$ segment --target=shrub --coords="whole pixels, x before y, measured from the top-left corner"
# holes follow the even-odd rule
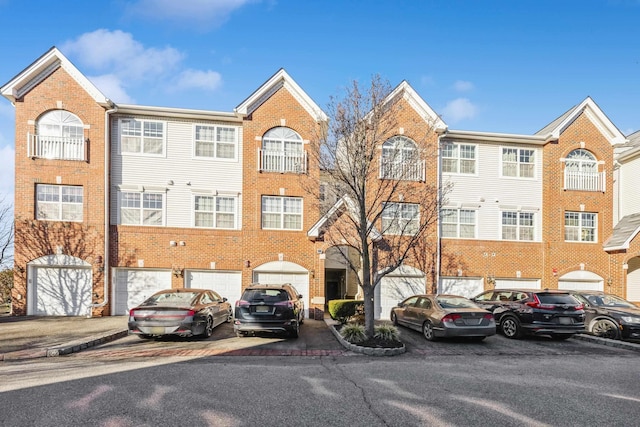
[[[400,334],[398,328],[393,325],[389,324],[382,324],[374,326],[374,338],[389,341],[399,341],[399,336]]]
[[[367,338],[364,326],[360,324],[344,324],[340,330],[341,336],[347,341],[351,343],[359,343],[365,341]]]
[[[363,300],[331,300],[328,304],[328,310],[330,315],[333,320],[336,320],[343,324],[347,322],[350,318],[357,314],[360,309],[359,307],[363,307]]]

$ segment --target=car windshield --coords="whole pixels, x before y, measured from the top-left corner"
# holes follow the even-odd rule
[[[443,308],[480,308],[476,304],[466,298],[462,297],[454,296],[437,296],[436,299],[437,303]]]
[[[590,295],[586,294],[582,295],[589,301],[589,303],[595,306],[620,307],[629,308],[638,308],[637,306],[629,302],[622,298],[612,294],[608,294]]]
[[[192,303],[199,294],[195,292],[173,292],[171,293],[163,293],[154,295],[148,299],[145,303],[145,305],[187,305],[191,305]]]
[[[269,303],[284,301],[288,301],[288,295],[286,291],[278,289],[248,289],[244,294],[242,299],[246,301],[254,302],[255,301],[261,301]]]
[[[538,293],[537,296],[541,304],[566,305],[577,305],[578,301],[573,297],[569,294],[559,293]]]

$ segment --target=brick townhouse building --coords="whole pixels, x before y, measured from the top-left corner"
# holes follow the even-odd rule
[[[304,177],[321,179],[321,171],[308,154],[309,143],[328,117],[282,68],[230,112],[117,104],[105,97],[55,46],[0,88],[2,95],[15,105],[15,254],[13,308],[15,315],[122,315],[154,291],[174,287],[206,287],[235,302],[249,283],[290,282],[304,295],[309,316],[324,311],[327,300],[360,295],[352,272],[322,236],[331,226],[331,209],[323,210],[304,187]],[[377,290],[376,318],[387,318],[390,308],[401,298],[426,289],[471,296],[487,288],[511,286],[603,289],[640,302],[640,247],[635,238],[640,226],[640,199],[632,195],[640,166],[640,136],[625,137],[589,97],[533,135],[523,135],[451,130],[405,81],[394,90],[408,107],[395,137],[421,145],[411,134],[421,122],[426,128],[436,123],[429,142],[439,146],[439,157],[424,164],[418,184],[435,181],[454,184],[442,207],[443,216],[434,233],[438,250],[430,267],[406,264],[384,279]]]

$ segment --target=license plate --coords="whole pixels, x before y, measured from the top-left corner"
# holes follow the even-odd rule
[[[258,313],[266,313],[270,312],[270,311],[269,307],[265,306],[257,306],[255,311]]]
[[[573,323],[571,318],[569,317],[560,317],[559,319],[559,323],[564,325],[568,325]]]
[[[151,327],[150,329],[150,333],[155,335],[164,334],[165,330],[165,328],[163,327]]]
[[[478,325],[481,323],[482,319],[466,319],[465,322],[466,326],[467,325],[473,326]]]

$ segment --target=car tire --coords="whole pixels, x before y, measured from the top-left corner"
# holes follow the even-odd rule
[[[422,331],[424,336],[426,340],[431,341],[436,341],[437,339],[436,335],[435,334],[432,323],[429,321],[427,321],[423,323]]]
[[[393,310],[391,313],[391,321],[394,326],[398,326],[398,322],[397,315]]]
[[[137,336],[141,339],[148,340],[153,338],[153,336],[152,335],[144,334],[140,334]]]
[[[294,338],[298,338],[299,336],[299,323],[296,323],[296,326],[292,329],[289,332],[290,337]]]
[[[213,324],[213,319],[211,316],[207,316],[207,317],[204,330],[202,334],[201,335],[202,338],[208,338],[212,336],[214,327]]]
[[[574,335],[572,334],[552,334],[551,337],[554,340],[559,340],[557,341],[564,340],[571,338]]]
[[[299,323],[301,326],[304,322],[305,317],[304,316],[304,309],[303,311],[302,309],[301,314],[299,318]]]
[[[228,314],[226,319],[226,323],[229,323],[233,321],[233,318],[234,316],[232,311],[231,310]]]
[[[236,335],[238,338],[242,337],[246,337],[248,334],[248,332],[242,331],[236,331]]]
[[[619,339],[620,335],[618,325],[613,321],[609,319],[600,319],[592,323],[590,331],[593,335],[603,338],[614,339],[614,340]]]
[[[519,339],[522,335],[522,328],[519,321],[516,317],[508,315],[510,316],[503,316],[500,323],[500,327],[502,332],[504,336],[510,339]]]

